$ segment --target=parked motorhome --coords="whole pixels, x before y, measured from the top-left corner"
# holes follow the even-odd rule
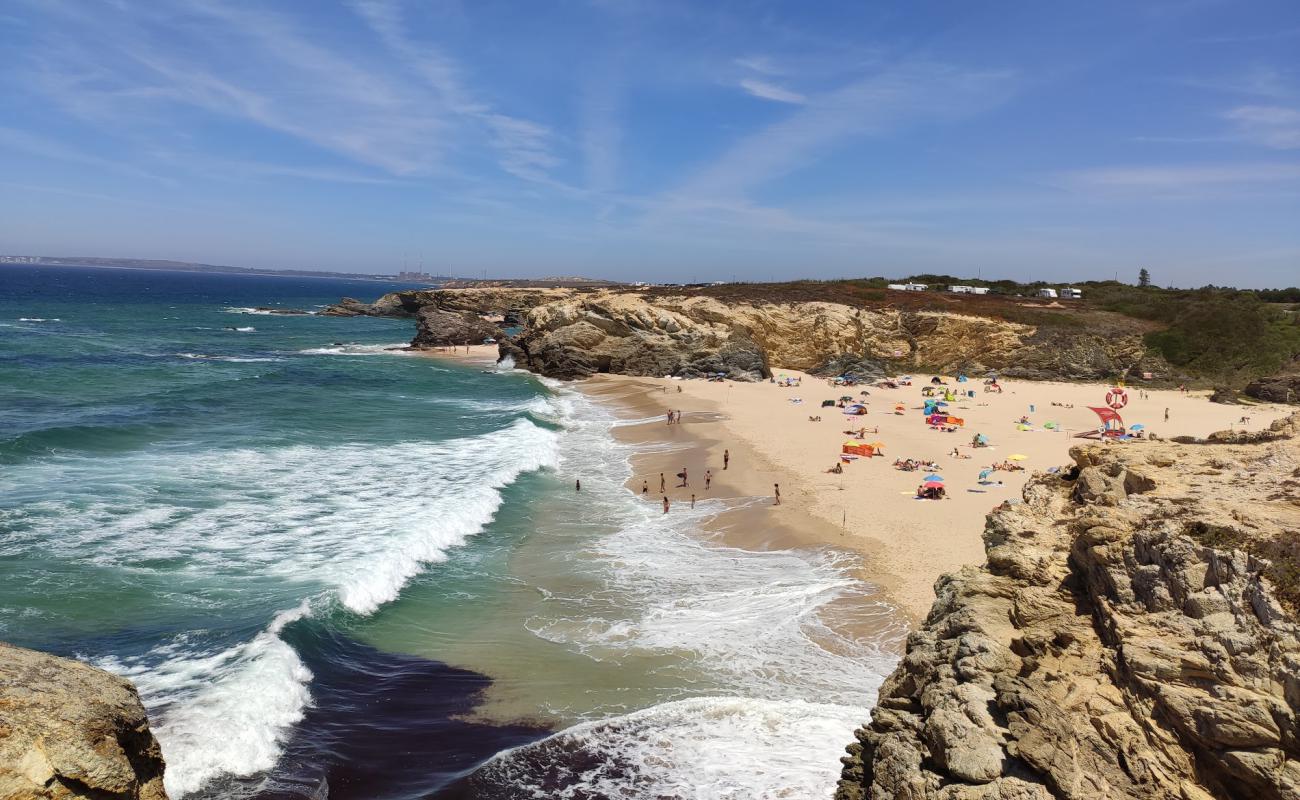
[[[1045,298],[1051,298],[1053,299],[1058,297],[1057,291],[1052,288],[1042,288],[1038,290],[1038,297]]]
[[[1071,287],[1069,288],[1064,288],[1060,290],[1060,297],[1064,299],[1083,299],[1083,290]]]

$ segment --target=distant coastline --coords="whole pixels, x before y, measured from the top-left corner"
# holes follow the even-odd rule
[[[319,270],[279,270],[230,266],[178,261],[122,258],[28,256],[0,255],[0,266],[65,267],[152,270],[243,275],[364,280],[383,282],[399,282],[399,276],[364,273],[354,273]],[[450,277],[432,276],[427,279],[405,281],[416,284],[438,285],[454,279]]]

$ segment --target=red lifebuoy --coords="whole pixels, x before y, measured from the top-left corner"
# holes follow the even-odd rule
[[[1113,409],[1117,410],[1125,407],[1128,401],[1127,393],[1124,389],[1116,387],[1109,390],[1105,397],[1106,404]]]

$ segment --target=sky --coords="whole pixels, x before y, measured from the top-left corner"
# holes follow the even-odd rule
[[[1158,285],[1282,286],[1300,284],[1300,4],[1293,0],[1156,0],[1078,3],[935,0],[780,2],[773,0],[279,0],[5,0],[0,3],[0,254],[161,258],[245,266],[392,273],[403,268],[474,277],[577,275],[644,281],[762,280],[922,273],[1030,280],[1134,279],[1144,266]]]

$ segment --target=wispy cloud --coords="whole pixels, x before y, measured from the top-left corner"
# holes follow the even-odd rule
[[[1176,166],[1137,166],[1115,167],[1073,171],[1059,175],[1060,183],[1068,187],[1100,189],[1139,189],[1178,190],[1211,186],[1265,184],[1300,181],[1300,163],[1281,162],[1275,163]]]
[[[740,81],[740,86],[748,93],[759,98],[784,103],[801,105],[807,102],[807,98],[803,95],[769,82],[752,79],[744,79]]]
[[[29,132],[12,128],[0,127],[0,148],[45,159],[91,167],[97,170],[143,178],[161,182],[172,182],[169,178],[138,168],[125,160],[105,158],[59,142],[48,136],[39,136]]]
[[[522,179],[546,182],[549,171],[560,163],[551,146],[553,135],[547,126],[493,109],[491,104],[474,97],[466,87],[457,66],[436,47],[426,42],[416,43],[407,29],[401,4],[392,0],[353,0],[352,6],[376,33],[387,48],[438,92],[447,110],[487,128],[489,142],[500,153],[499,164],[504,171]]]
[[[1225,113],[1224,117],[1234,123],[1241,138],[1275,149],[1291,149],[1300,148],[1300,109],[1278,106],[1249,105],[1235,108]]]
[[[704,168],[668,194],[683,207],[745,197],[747,191],[829,155],[834,148],[850,138],[881,133],[907,123],[963,116],[985,110],[1003,101],[1011,92],[1015,75],[1005,71],[980,71],[927,62],[902,64],[831,91],[808,98],[807,103],[782,120],[745,137]]]

